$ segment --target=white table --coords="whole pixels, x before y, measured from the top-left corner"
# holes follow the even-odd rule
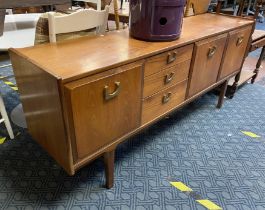
[[[6,15],[5,19],[3,36],[0,37],[0,51],[6,51],[10,48],[22,48],[32,46],[34,45],[36,25],[39,18],[41,14],[18,14],[14,15]],[[21,127],[25,128],[27,127],[25,117],[23,111],[22,105],[20,104],[12,110],[11,114],[11,118],[12,122]]]
[[[6,15],[5,19],[4,30],[3,36],[0,37],[0,51],[6,51],[10,48],[21,48],[31,46],[35,45],[34,44],[35,34],[36,24],[41,14],[18,14],[14,15]]]

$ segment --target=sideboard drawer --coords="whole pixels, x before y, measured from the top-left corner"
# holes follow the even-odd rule
[[[226,51],[222,68],[220,71],[220,74],[219,79],[222,79],[232,73],[240,70],[244,57],[245,52],[248,45],[250,34],[252,30],[252,26],[249,26],[242,29],[230,32],[229,34],[227,50]]]
[[[72,137],[74,155],[76,153],[76,159],[81,159],[94,153],[118,138],[138,127],[140,125],[141,115],[140,117],[142,86],[141,82],[142,72],[142,65],[129,65],[129,67],[122,67],[108,72],[104,72],[104,76],[99,76],[95,75],[93,80],[91,81],[89,76],[87,79],[82,79],[65,85],[66,101],[67,99],[69,105],[68,109],[71,126],[74,132]]]
[[[190,60],[192,56],[193,46],[193,44],[178,48],[174,50],[164,53],[151,57],[146,60],[145,67],[145,74],[144,72],[145,77],[160,71],[164,68],[169,67],[175,65],[184,61]]]
[[[143,96],[144,98],[156,93],[170,86],[172,86],[177,83],[187,79],[188,77],[190,66],[191,60],[188,60],[171,67],[170,67],[159,72],[151,75],[145,78],[144,81],[144,87]]]
[[[184,101],[187,87],[187,80],[185,80],[171,87],[167,88],[167,89],[156,94],[148,98],[144,99],[143,103],[142,116],[142,124],[144,124],[172,109]]]

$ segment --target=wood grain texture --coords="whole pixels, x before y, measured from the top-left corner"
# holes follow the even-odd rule
[[[21,7],[31,7],[38,6],[51,5],[62,4],[69,3],[72,1],[68,0],[0,0],[0,9],[14,8]]]
[[[161,115],[171,109],[175,107],[181,103],[185,100],[186,91],[187,87],[187,80],[185,80],[156,94],[148,98],[144,99],[143,103],[142,112],[142,124],[144,124],[154,119],[158,116]],[[169,97],[167,103],[163,102],[165,97]]]
[[[10,55],[17,83],[21,97],[20,98],[22,102],[28,128],[29,132],[32,136],[61,166],[70,174],[74,174],[73,163],[70,143],[65,132],[64,121],[60,98],[59,87],[57,79],[33,64],[29,62],[24,58],[17,55],[11,52]]]
[[[191,78],[189,82],[189,92],[188,97],[190,97],[206,88],[207,87],[215,83],[216,83],[218,75],[225,46],[227,38],[227,34],[225,34],[212,38],[211,38],[195,43],[195,55],[193,64],[192,69]],[[213,50],[215,49],[217,50],[211,52],[215,53],[210,57],[209,55],[211,50]]]
[[[184,18],[182,33],[180,39],[170,42],[146,42],[130,38],[127,30],[110,32],[110,33],[103,37],[90,38],[86,37],[80,38],[75,40],[65,41],[55,44],[48,44],[30,48],[20,49],[16,50],[28,58],[34,63],[36,63],[46,71],[55,76],[62,79],[64,83],[85,77],[115,67],[133,62],[137,60],[168,51],[206,38],[238,28],[242,27],[248,24],[252,25],[254,20],[249,20],[212,14],[203,14],[191,17]]]
[[[234,72],[240,70],[243,62],[245,58],[245,55],[246,49],[248,45],[249,39],[252,29],[252,27],[245,27],[245,28],[231,32],[229,34],[228,42],[223,63],[223,65],[220,70],[219,76],[219,80]],[[238,41],[241,37],[243,38],[243,42],[239,45],[238,46]]]
[[[188,60],[173,66],[165,69],[155,74],[153,74],[149,76],[144,79],[144,85],[143,96],[144,98],[156,93],[166,88],[184,80],[188,79],[188,78],[190,67],[191,60]]]
[[[161,71],[161,69],[170,67],[182,62],[186,61],[191,59],[193,50],[193,45],[190,45],[186,46],[169,51],[165,53],[160,54],[146,59],[145,66],[145,71],[144,73],[145,77],[146,77],[155,73]],[[172,60],[170,63],[169,60]]]
[[[86,84],[66,85],[66,95],[69,99],[69,109],[73,117],[72,126],[74,129],[76,149],[73,147],[76,151],[77,156],[74,160],[79,160],[94,153],[113,141],[113,140],[122,136],[136,128],[140,125],[141,94],[142,86],[141,82],[142,72],[142,66],[136,65],[130,69],[98,79],[94,81],[91,81]],[[110,94],[118,88],[114,86],[116,81],[120,83],[120,93],[115,97],[109,100],[104,99],[104,87],[108,85]]]

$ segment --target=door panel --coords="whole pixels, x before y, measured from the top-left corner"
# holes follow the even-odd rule
[[[142,72],[142,66],[136,66],[128,70],[103,78],[99,78],[98,80],[89,82],[85,85],[83,81],[80,81],[80,85],[75,81],[73,86],[72,84],[66,85],[66,95],[68,95],[70,103],[72,117],[75,136],[77,158],[81,159],[96,152],[116,139],[131,131],[140,125],[141,94],[142,84],[141,80]]]
[[[227,33],[219,36],[198,42],[195,45],[195,56],[192,68],[192,72],[190,81],[189,92],[188,96],[190,97],[210,86],[216,83],[224,50],[227,38]]]
[[[253,27],[249,26],[242,29],[230,32],[228,38],[228,42],[227,49],[225,55],[223,64],[220,73],[219,80],[220,80],[236,71],[240,70],[248,44],[249,39],[252,28]]]

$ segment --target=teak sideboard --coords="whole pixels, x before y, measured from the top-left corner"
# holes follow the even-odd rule
[[[91,38],[85,37],[73,40],[21,49],[11,49],[10,54],[29,131],[32,136],[70,175],[74,175],[77,170],[100,156],[104,157],[106,177],[106,184],[108,188],[113,187],[114,152],[117,145],[131,136],[177,109],[216,87],[221,86],[218,107],[221,107],[226,89],[228,80],[232,77],[239,74],[246,54],[254,24],[253,20],[214,14],[203,14],[184,19],[182,35],[179,40],[168,42],[147,42],[130,38],[128,30],[112,32],[104,36]]]

